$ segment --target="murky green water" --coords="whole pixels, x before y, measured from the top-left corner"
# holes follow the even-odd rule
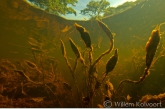
[[[149,67],[150,74],[140,84],[127,83],[123,83],[117,93],[116,90],[122,80],[129,79],[133,81],[138,81],[143,76],[146,62],[146,44],[152,32],[158,24],[165,22],[164,8],[165,2],[164,0],[149,0],[137,5],[134,7],[124,12],[102,20],[108,27],[114,35],[114,49],[108,54],[102,57],[96,66],[92,66],[96,59],[110,47],[110,43],[109,39],[102,29],[99,26],[96,20],[88,21],[77,21],[67,20],[57,16],[46,13],[38,9],[31,7],[20,0],[9,3],[9,1],[2,0],[0,4],[1,9],[0,14],[1,14],[0,21],[0,30],[1,34],[0,38],[0,84],[1,88],[0,93],[0,99],[3,103],[10,102],[8,106],[3,104],[2,107],[80,107],[84,107],[85,105],[89,107],[97,107],[97,103],[103,105],[106,95],[109,95],[111,102],[128,102],[133,103],[138,102],[144,95],[156,95],[152,99],[147,96],[148,103],[157,103],[161,101],[163,108],[164,106],[164,95],[158,95],[160,94],[164,94],[165,90],[164,84],[165,58],[164,46],[165,41],[164,37],[165,25],[160,26],[160,35],[161,37],[160,42],[150,68]],[[85,28],[89,32],[93,49],[93,51],[87,50],[79,32],[74,26],[74,22]],[[115,49],[118,49],[118,61],[113,71],[109,72],[102,83],[103,74],[105,71],[107,62],[112,55],[113,57]],[[69,37],[73,40],[81,54],[87,66],[86,68],[79,60],[75,62],[76,56],[72,50],[69,41]],[[114,89],[110,91],[112,95],[111,97],[105,89],[105,84],[108,79],[113,85]],[[63,41],[66,51],[66,57],[62,55],[61,44],[60,40]],[[89,54],[92,54],[93,59],[90,66],[89,58]],[[10,99],[19,104],[25,104],[23,105],[15,105],[9,100]],[[98,81],[101,85],[97,90],[95,87]],[[14,101],[16,99],[23,99],[19,101]],[[18,6],[13,5],[18,3]],[[76,67],[74,67],[76,62],[77,62]],[[8,96],[8,99],[4,98]],[[83,99],[84,96],[87,99]],[[68,63],[66,61],[67,58]]]

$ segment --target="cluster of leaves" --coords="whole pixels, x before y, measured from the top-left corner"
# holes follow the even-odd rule
[[[120,5],[117,7],[111,7],[109,2],[106,0],[100,0],[94,1],[96,0],[90,0],[88,4],[87,3],[86,8],[81,10],[80,14],[85,15],[86,15],[91,18],[89,19],[93,19],[97,18],[100,19],[107,16],[121,12],[127,9],[132,7],[141,2],[146,1],[144,0],[138,0],[134,2],[125,2],[124,4]],[[76,15],[76,12],[72,7],[79,1],[75,0],[28,0],[28,1],[45,10],[48,12],[58,15],[61,15],[72,14]]]
[[[126,2],[121,5],[120,5],[116,7],[108,7],[103,16],[105,17],[111,15],[118,13],[119,13],[132,7],[139,3],[145,1],[143,0],[138,0],[134,2]]]
[[[79,2],[76,0],[27,0],[30,2],[43,9],[47,11],[48,12],[58,15],[62,14],[63,15],[68,14],[72,14],[76,15],[76,11],[70,6],[75,6],[75,3]]]
[[[139,3],[145,1],[143,0],[138,0],[134,2],[125,2],[124,4],[120,5],[117,7],[111,7],[109,2],[105,0],[96,1],[92,0],[87,4],[85,9],[81,10],[81,14],[83,15],[87,15],[88,16],[92,19],[98,18],[100,19],[104,17],[118,13],[134,6]]]
[[[109,2],[105,0],[97,1],[92,0],[87,4],[85,9],[81,10],[81,14],[83,15],[87,15],[91,18],[97,18],[101,17],[102,14],[106,12],[106,11],[110,5],[110,3]]]

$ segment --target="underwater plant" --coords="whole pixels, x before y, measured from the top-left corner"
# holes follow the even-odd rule
[[[66,94],[64,90],[65,89],[67,85],[63,78],[58,69],[58,65],[59,63],[55,57],[50,56],[50,53],[54,51],[55,49],[54,47],[49,49],[49,47],[48,49],[49,43],[45,42],[48,40],[43,40],[39,38],[31,37],[29,37],[29,41],[28,42],[30,46],[29,48],[32,52],[32,59],[26,59],[20,60],[18,59],[10,61],[6,59],[1,60],[0,63],[0,91],[0,95],[2,95],[2,100],[7,104],[11,100],[10,105],[6,106],[8,107],[12,107],[15,99],[22,99],[32,101],[27,103],[31,104],[31,106],[26,106],[26,101],[22,102],[24,104],[20,105],[20,106],[25,107],[37,107],[37,105],[35,106],[36,103],[40,104],[45,103],[49,104],[50,102],[50,107],[63,107],[63,106],[60,99],[61,96],[65,96]],[[1,101],[0,106],[4,105]],[[5,98],[6,96],[8,100],[4,100]],[[21,104],[21,101],[19,101],[20,103]]]
[[[101,59],[107,54],[108,54],[113,50],[114,46],[114,41],[113,34],[112,34],[110,29],[102,22],[98,20],[97,19],[98,24],[103,30],[109,38],[110,46],[108,50],[107,50],[103,53],[93,62],[93,53],[92,55],[93,48],[91,44],[91,40],[89,32],[83,27],[80,25],[76,23],[74,25],[79,33],[80,33],[82,39],[87,49],[88,55],[89,65],[88,65],[85,63],[86,61],[82,56],[80,51],[77,46],[71,38],[69,38],[70,45],[72,49],[72,50],[76,56],[76,59],[80,60],[85,69],[84,71],[87,73],[85,73],[86,78],[88,78],[84,84],[86,84],[87,88],[87,92],[81,92],[84,93],[88,93],[84,96],[81,96],[80,100],[81,99],[83,103],[83,107],[93,107],[92,105],[93,95],[94,95],[96,90],[99,89],[100,85],[101,85],[105,78],[108,74],[110,72],[113,70],[117,62],[118,58],[118,51],[116,48],[115,53],[111,58],[110,58],[106,65],[106,69],[105,73],[102,78],[98,78],[95,76],[96,70],[95,71],[96,65],[100,60]],[[62,53],[64,57],[71,72],[72,76],[75,82],[75,80],[74,71],[71,66],[67,58],[66,53],[65,46],[62,40],[61,39],[61,43]],[[75,65],[77,65],[77,61],[75,61]],[[78,85],[76,85],[77,89],[78,89]],[[75,66],[74,68],[76,68]],[[76,84],[76,82],[74,83]]]
[[[83,92],[79,91],[79,94],[82,95],[80,99],[83,103],[82,107],[93,107],[93,104],[94,96],[99,89],[102,87],[99,87],[103,84],[104,80],[109,73],[110,72],[114,69],[118,61],[118,49],[115,49],[115,51],[114,55],[110,57],[106,64],[105,71],[100,78],[96,76],[97,74],[96,69],[96,65],[102,57],[103,57],[107,54],[108,54],[113,50],[114,46],[114,37],[111,31],[106,24],[99,20],[96,20],[99,26],[105,33],[108,37],[109,39],[110,45],[109,49],[104,52],[97,58],[93,61],[93,54],[92,52],[94,48],[93,48],[91,44],[91,40],[89,32],[83,27],[80,25],[76,23],[74,25],[80,34],[83,41],[86,47],[86,51],[84,52],[88,52],[88,61],[91,63],[87,64],[86,63],[87,59],[86,61],[82,56],[81,53],[74,41],[70,38],[69,39],[70,45],[78,61],[78,58],[84,67],[83,71],[84,70],[86,78],[87,78],[84,84],[86,84],[87,92]],[[138,84],[143,82],[147,77],[150,73],[150,68],[153,63],[153,59],[157,50],[160,40],[160,26],[164,24],[162,23],[153,30],[149,39],[147,43],[146,44],[146,58],[145,56],[146,67],[142,76],[136,81],[130,79],[126,79],[121,81],[116,89],[113,88],[113,84],[109,81],[106,81],[105,88],[106,92],[104,100],[110,100],[113,102],[114,102],[118,94],[121,87],[125,82],[130,83]],[[61,39],[61,43],[62,53],[66,61],[68,66],[70,69],[73,78],[76,82],[74,72],[76,67],[74,65],[74,71],[71,66],[71,65],[68,60],[66,54],[65,46],[62,40]],[[131,97],[128,94],[127,99],[129,101]],[[75,81],[75,83],[75,84],[78,90],[79,88]],[[98,107],[104,107],[100,104],[98,104]],[[77,66],[77,61],[75,61],[75,65]],[[80,94],[80,92],[82,93],[84,94]]]
[[[91,37],[89,32],[82,26],[76,23],[74,25],[79,33],[82,39],[85,46],[85,51],[82,52],[76,43],[72,38],[67,38],[71,49],[75,55],[74,66],[69,60],[65,46],[64,41],[60,39],[61,45],[62,54],[66,62],[73,80],[74,84],[71,84],[58,75],[62,73],[60,72],[57,67],[59,63],[56,58],[49,55],[54,49],[47,49],[47,43],[37,40],[31,37],[29,39],[29,43],[32,54],[34,58],[33,60],[15,60],[12,62],[6,59],[0,60],[0,99],[1,101],[0,106],[5,107],[69,107],[95,107],[96,102],[95,98],[99,97],[99,101],[97,103],[97,107],[103,108],[103,102],[109,100],[113,103],[123,98],[126,102],[130,102],[132,98],[129,93],[126,97],[121,95],[121,91],[125,87],[123,83],[128,83],[137,84],[142,83],[149,75],[153,65],[162,55],[165,49],[162,50],[156,60],[154,58],[160,43],[161,35],[160,28],[164,23],[159,25],[152,31],[150,36],[146,44],[146,53],[145,58],[141,60],[144,64],[140,66],[142,70],[138,71],[144,71],[142,76],[140,76],[138,80],[129,79],[125,79],[120,82],[117,87],[110,81],[108,76],[115,68],[118,63],[119,57],[118,52],[118,48],[114,49],[114,37],[111,31],[106,24],[105,25],[102,21],[96,20],[100,28],[104,31],[107,36],[109,40],[109,47],[106,51],[102,53],[96,58],[93,57],[95,47],[93,47]],[[160,102],[165,103],[164,98],[164,93],[157,95],[153,95],[149,94],[142,96],[143,97],[138,99],[140,103],[147,102],[145,103],[156,102]],[[106,55],[110,54],[112,52],[113,54],[109,58],[105,64],[104,72],[100,75],[98,70],[97,65],[102,58]],[[79,66],[79,61],[82,66],[82,72],[84,77],[82,81],[84,86],[80,85],[79,80],[76,76]],[[15,99],[18,99],[17,105],[13,104],[16,102]],[[26,105],[26,102],[31,103]],[[9,104],[4,106],[4,103]],[[162,104],[164,108],[165,105]],[[133,58],[137,56],[133,56]]]

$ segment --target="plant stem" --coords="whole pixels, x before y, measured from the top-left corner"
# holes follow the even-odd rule
[[[140,77],[138,81],[134,81],[129,79],[124,79],[126,80],[121,81],[119,85],[114,93],[114,94],[118,94],[117,93],[123,83],[128,82],[126,83],[131,83],[138,84],[144,81],[149,74],[149,69],[147,68],[145,68],[144,73],[142,77]]]

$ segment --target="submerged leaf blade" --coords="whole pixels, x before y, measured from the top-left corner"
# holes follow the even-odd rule
[[[114,39],[113,36],[112,32],[111,31],[106,24],[105,24],[99,20],[96,20],[100,28],[105,32],[108,37],[112,40]]]
[[[61,42],[61,47],[63,56],[66,56],[66,51],[65,46],[62,40],[60,40]]]
[[[72,50],[77,57],[78,58],[82,57],[81,56],[81,54],[78,48],[74,42],[70,37],[69,39]]]
[[[116,64],[118,60],[118,50],[116,48],[115,53],[111,58],[110,56],[110,58],[106,65],[106,73],[105,71],[106,75],[113,70],[116,65]]]
[[[154,29],[156,30],[153,30],[149,39],[147,43],[146,44],[146,65],[148,69],[149,69],[151,65],[156,52],[158,46],[160,42],[160,34],[159,29]]]
[[[90,37],[89,32],[87,32],[87,30],[83,27],[80,25],[76,23],[74,25],[79,32],[81,36],[81,37],[85,44],[87,48],[91,49],[92,50],[91,42],[91,38]]]

